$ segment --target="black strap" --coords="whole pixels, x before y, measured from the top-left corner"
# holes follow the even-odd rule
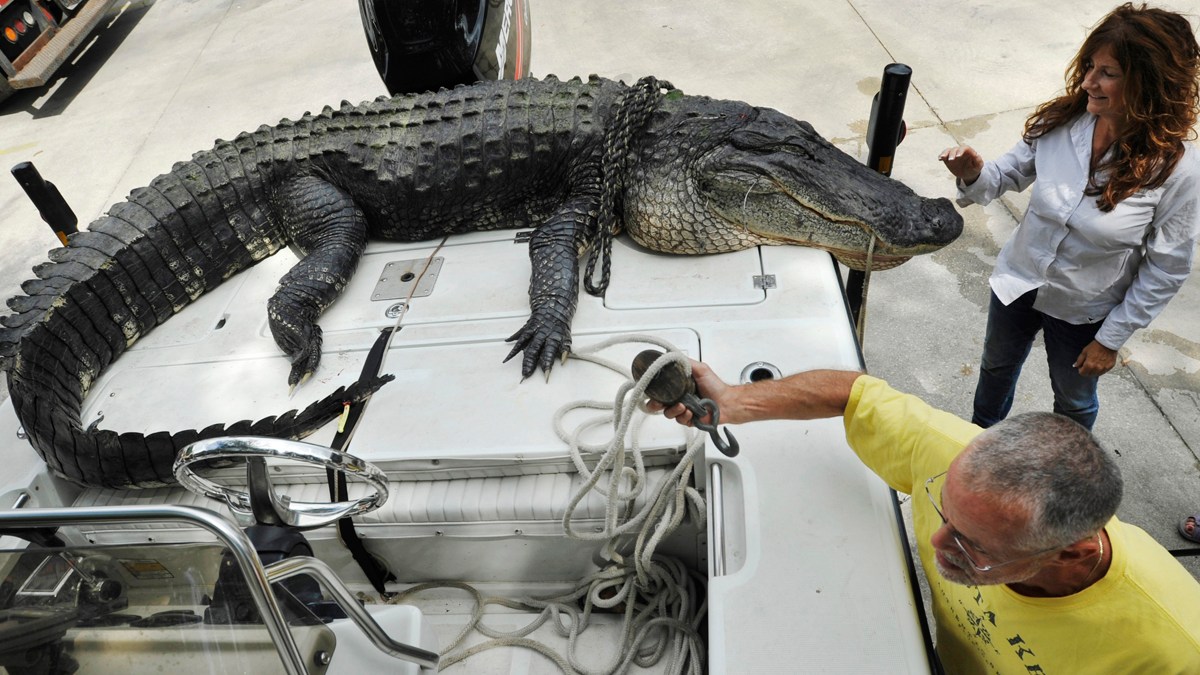
[[[337,527],[340,538],[377,592],[384,594],[386,582],[396,580],[394,576],[379,559],[371,555],[366,549],[356,531],[350,516],[338,520]],[[382,331],[369,352],[360,376],[360,380],[368,380],[377,376],[382,365],[383,357],[391,335],[394,329],[390,327]],[[360,418],[365,404],[365,400],[351,404],[342,428],[335,436],[330,447],[344,453],[350,442],[353,430]],[[348,499],[347,479],[344,472],[327,469],[331,501],[343,501]]]

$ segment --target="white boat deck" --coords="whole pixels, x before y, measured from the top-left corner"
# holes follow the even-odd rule
[[[539,375],[521,382],[518,363],[500,364],[509,347],[502,341],[525,321],[527,250],[506,233],[458,237],[436,253],[444,260],[430,294],[414,299],[381,370],[398,375],[370,400],[349,450],[386,471],[394,494],[381,510],[357,519],[370,547],[407,583],[431,578],[534,584],[576,578],[588,572],[595,549],[561,538],[562,514],[581,480],[573,472],[566,443],[554,432],[553,417],[562,405],[585,398],[609,403],[624,379],[596,364],[573,359],[556,367],[548,381]],[[702,552],[706,537],[670,543],[709,562],[709,668],[714,672],[759,672],[786,663],[861,672],[885,667],[890,672],[926,672],[928,661],[890,493],[846,448],[838,419],[809,423],[769,423],[736,428],[742,454],[727,459],[710,446],[703,459],[723,468],[725,574],[713,577],[712,550]],[[289,398],[285,381],[289,362],[276,348],[265,325],[265,299],[294,258],[286,251],[234,278],[148,335],[101,377],[85,405],[84,421],[113,429],[148,432],[189,428],[277,414],[355,380],[379,329],[395,322],[384,313],[396,301],[371,299],[386,263],[427,257],[434,246],[372,244],[366,261],[325,319],[324,361],[317,374]],[[623,243],[615,247],[611,289],[607,301],[583,295],[574,325],[576,349],[616,336],[645,334],[663,339],[725,373],[741,373],[764,361],[784,373],[819,367],[856,368],[860,365],[832,259],[820,250],[766,247],[723,256],[687,258],[651,254]],[[684,428],[652,415],[639,438],[655,481],[665,474],[687,444]],[[76,506],[163,503],[224,507],[176,488],[144,491],[85,490],[73,501]],[[88,542],[114,544],[189,539],[176,529],[104,526],[81,529]],[[323,473],[283,471],[293,499],[321,501],[326,490]],[[329,528],[309,534],[321,558],[346,561],[334,532]],[[576,514],[577,527],[602,527],[605,501],[592,494]],[[645,343],[614,345],[600,354],[625,367]],[[337,568],[350,583],[362,582],[353,565]],[[568,430],[589,415],[578,410],[563,418]],[[475,658],[492,665],[515,657],[489,653]],[[310,441],[329,442],[336,426],[332,422]],[[755,288],[755,278],[773,274],[774,289]],[[595,428],[584,440],[601,443],[608,433]],[[694,482],[705,490],[708,472],[699,467]],[[464,622],[470,610],[449,611]],[[16,424],[9,412],[0,423]]]

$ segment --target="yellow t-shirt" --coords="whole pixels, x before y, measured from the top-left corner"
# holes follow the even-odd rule
[[[855,383],[845,413],[846,438],[861,460],[896,491],[915,495],[911,501],[918,552],[931,589],[939,655],[948,674],[1039,674],[1058,675],[1105,674],[1200,674],[1200,584],[1166,550],[1141,529],[1113,518],[1106,526],[1112,549],[1111,566],[1103,579],[1074,595],[1057,598],[1031,598],[1014,593],[1008,586],[964,586],[944,580],[936,570],[930,538],[942,522],[923,492],[925,480],[946,470],[951,461],[981,429],[929,405],[914,396],[899,393],[877,378],[862,376]]]

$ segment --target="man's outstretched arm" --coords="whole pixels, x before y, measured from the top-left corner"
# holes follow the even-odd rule
[[[802,372],[777,380],[767,380],[741,385],[730,385],[721,380],[705,363],[692,361],[692,370],[700,396],[715,401],[720,411],[720,422],[732,424],[777,419],[805,420],[841,416],[845,410],[854,382],[863,374],[855,371],[819,370]],[[686,425],[691,423],[692,415],[683,405],[678,404],[664,411],[664,415]]]

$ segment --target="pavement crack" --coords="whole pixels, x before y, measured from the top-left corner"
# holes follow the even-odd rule
[[[1178,427],[1150,389],[1138,374],[1136,370],[1126,365],[1121,365],[1121,369],[1128,374],[1147,400],[1153,405],[1177,439],[1193,456],[1200,457],[1197,453],[1197,448],[1192,447],[1187,437]],[[1121,356],[1122,360],[1129,359],[1128,350],[1123,348]]]

